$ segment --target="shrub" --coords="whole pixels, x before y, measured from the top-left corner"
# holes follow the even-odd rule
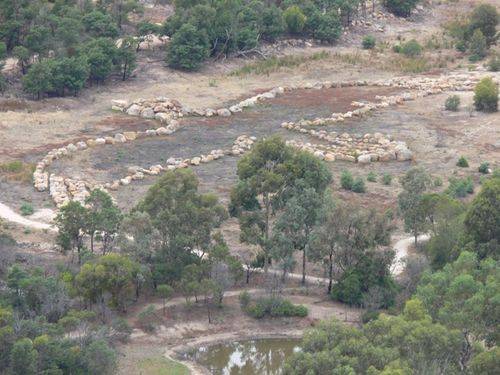
[[[469,61],[473,62],[481,60],[486,56],[487,52],[487,42],[485,37],[480,29],[476,29],[473,33],[471,38],[469,42],[469,55],[470,53]]]
[[[371,35],[368,35],[364,37],[362,41],[362,47],[365,49],[372,49],[375,47],[376,41],[375,37]]]
[[[500,54],[499,56],[498,54],[491,57],[488,63],[488,70],[492,72],[496,72],[500,71]]]
[[[482,163],[481,163],[478,169],[479,172],[483,174],[488,174],[489,172],[489,164],[488,162],[484,162]]]
[[[441,177],[440,178],[439,176],[434,179],[433,183],[435,187],[439,187],[443,185],[443,181]]]
[[[186,23],[174,34],[168,46],[166,61],[170,67],[188,70],[195,70],[199,68],[201,64],[209,55],[209,46],[208,39],[204,30],[198,30],[190,24]]]
[[[498,85],[489,77],[482,79],[476,86],[474,90],[474,104],[475,108],[479,111],[490,112],[496,112],[498,109]]]
[[[393,52],[397,53],[401,53],[402,52],[402,48],[401,45],[397,44],[399,45],[394,45],[392,48]]]
[[[445,109],[449,111],[457,111],[460,104],[460,97],[457,95],[452,95],[447,98],[445,102]]]
[[[391,185],[392,180],[392,176],[389,174],[385,173],[382,177],[382,183],[385,185]]]
[[[376,174],[373,172],[369,172],[367,176],[367,181],[372,182],[376,182],[377,178]]]
[[[250,294],[246,291],[244,291],[239,294],[239,302],[242,309],[245,310],[248,306],[250,304],[251,300]]]
[[[357,177],[353,183],[352,186],[352,191],[358,193],[365,193],[366,191],[366,189],[364,181],[361,177]]]
[[[461,156],[458,161],[456,165],[459,167],[464,168],[470,167],[469,166],[467,159],[463,156]]]
[[[471,32],[479,29],[486,39],[488,45],[493,44],[496,40],[496,27],[498,23],[499,17],[498,13],[496,9],[493,5],[487,4],[481,4],[474,9],[470,16],[469,23],[469,28]]]
[[[121,317],[118,317],[113,320],[111,325],[113,329],[113,338],[121,342],[127,342],[132,332],[132,327],[128,324],[127,320]]]
[[[373,320],[375,320],[379,317],[380,313],[378,311],[374,310],[366,310],[361,316],[361,322],[365,324]]]
[[[414,39],[402,44],[401,49],[401,53],[408,57],[414,57],[419,56],[422,52],[422,46]]]
[[[292,34],[299,34],[303,31],[306,21],[306,17],[302,11],[298,6],[294,5],[288,8],[284,11],[283,16],[288,31]]]
[[[247,314],[257,319],[260,319],[268,315],[272,317],[294,317],[292,316],[304,317],[308,315],[308,311],[306,307],[302,305],[295,305],[289,300],[279,297],[263,297],[258,299],[253,303],[249,303],[245,310]]]
[[[474,191],[474,187],[472,179],[468,177],[464,179],[454,178],[449,178],[449,186],[446,192],[449,195],[456,198],[464,198],[468,194],[472,194]]]
[[[156,328],[156,323],[157,319],[158,319],[156,315],[154,306],[153,305],[149,305],[146,309],[139,313],[137,319],[137,323],[140,328],[146,332],[154,332]]]
[[[418,0],[384,0],[383,4],[390,12],[397,16],[406,17],[410,16],[411,12],[416,6]]]
[[[341,186],[342,188],[346,190],[351,190],[353,185],[353,177],[351,173],[349,171],[345,170],[344,170],[341,175],[341,180],[340,178]]]
[[[21,215],[26,216],[32,215],[34,213],[34,209],[33,209],[32,205],[26,202],[25,202],[21,205],[20,209]]]
[[[338,40],[342,32],[341,21],[337,13],[338,12],[331,11],[324,14],[318,11],[313,13],[308,23],[308,27],[310,30],[314,38],[325,42],[332,43]]]
[[[266,311],[263,305],[258,303],[256,303],[256,304],[248,306],[246,310],[247,314],[256,319],[260,319],[264,317],[266,315]]]

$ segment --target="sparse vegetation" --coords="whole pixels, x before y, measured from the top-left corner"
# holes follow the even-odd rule
[[[445,102],[445,109],[449,111],[458,111],[458,109],[460,105],[460,97],[457,95],[452,95],[447,98]]]
[[[341,175],[340,181],[341,183],[341,187],[346,190],[352,190],[353,182],[354,184],[354,179],[351,172],[344,170]]]
[[[489,173],[489,169],[490,167],[488,162],[482,162],[478,168],[478,171],[483,174],[487,174]]]
[[[449,179],[449,185],[446,191],[446,193],[453,197],[458,198],[463,198],[470,194],[474,193],[474,185],[471,177],[463,178],[453,178],[453,177]]]
[[[422,52],[422,46],[414,39],[409,40],[411,41],[406,42],[401,45],[401,53],[407,57],[415,58],[415,57],[419,56]]]
[[[368,35],[364,37],[362,41],[362,47],[365,49],[372,49],[374,48],[376,44],[376,40],[374,36],[370,35]]]
[[[490,58],[488,62],[488,70],[492,72],[496,72],[500,71],[500,54],[496,54]]]
[[[15,160],[11,162],[0,163],[0,175],[5,176],[8,180],[12,181],[16,181],[24,183],[31,183],[33,172],[36,167],[32,164],[25,163],[19,160]]]
[[[138,363],[140,373],[151,375],[189,375],[189,369],[184,365],[178,362],[172,360],[163,356],[154,357],[141,359]]]
[[[458,160],[458,161],[456,165],[459,167],[464,168],[468,168],[469,166],[469,164],[467,160],[464,156],[461,156]]]
[[[351,190],[356,193],[365,193],[366,191],[365,183],[364,181],[361,177],[357,177],[353,182],[352,185]]]
[[[372,182],[376,182],[377,180],[377,176],[375,172],[372,171],[368,173],[367,177],[367,181]]]
[[[34,212],[33,206],[29,203],[25,202],[21,205],[20,210],[21,214],[24,216],[28,216],[33,214]]]
[[[392,179],[392,175],[388,174],[389,173],[384,173],[382,177],[382,182],[383,184],[389,186],[387,185],[391,185]]]
[[[311,62],[325,59],[331,56],[327,51],[315,52],[311,55],[288,55],[280,57],[275,56],[255,62],[249,63],[238,69],[230,73],[230,75],[238,76],[249,75],[249,74],[266,75],[280,70],[284,68],[293,68]]]

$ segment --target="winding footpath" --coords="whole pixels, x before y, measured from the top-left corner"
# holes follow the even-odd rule
[[[23,226],[28,228],[40,230],[47,230],[53,232],[57,232],[57,228],[50,224],[38,221],[28,219],[15,212],[11,208],[0,202],[0,218]],[[405,264],[405,259],[408,255],[408,250],[414,242],[414,236],[406,237],[396,240],[392,246],[395,252],[395,258],[391,270],[394,275],[398,275],[403,272]],[[328,283],[328,279],[326,278],[311,276],[306,276],[306,282],[321,285]],[[302,275],[298,273],[289,273],[286,277],[293,279],[301,279]],[[429,239],[429,235],[423,234],[418,237],[418,241],[426,241]],[[281,271],[275,270],[270,270],[272,273],[281,274]]]
[[[0,218],[14,223],[19,224],[25,227],[40,230],[47,230],[51,231],[56,232],[57,230],[53,225],[41,222],[28,219],[20,215],[14,211],[6,205],[0,202]]]

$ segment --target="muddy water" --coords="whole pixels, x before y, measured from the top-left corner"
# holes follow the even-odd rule
[[[293,353],[299,350],[300,339],[258,339],[232,342],[210,346],[200,347],[194,355],[194,359],[208,369],[211,374],[218,375],[277,375],[281,373],[284,363]]]

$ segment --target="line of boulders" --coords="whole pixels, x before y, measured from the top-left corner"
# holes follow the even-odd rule
[[[302,150],[310,152],[322,160],[329,161],[341,160],[365,164],[378,161],[384,162],[393,160],[402,161],[411,160],[413,155],[407,146],[405,142],[393,140],[392,136],[385,136],[381,133],[367,134],[362,135],[356,134],[352,135],[347,133],[339,134],[335,132],[328,132],[324,130],[317,131],[313,129],[305,129],[301,128],[301,133],[305,133],[325,142],[327,144],[316,144],[294,140],[287,142],[292,146]]]
[[[121,133],[117,133],[112,136],[105,136],[69,144],[59,148],[52,149],[41,161],[37,163],[33,176],[33,181],[35,189],[40,192],[48,190],[57,207],[59,207],[70,200],[76,200],[83,203],[90,191],[96,188],[100,188],[105,189],[107,186],[93,185],[81,180],[74,180],[66,178],[53,174],[49,174],[46,169],[55,161],[63,157],[69,156],[81,150],[84,150],[90,147],[120,143],[124,143],[142,138],[156,136],[169,135],[175,132],[180,126],[177,120],[172,119],[167,126],[141,131],[130,131]]]
[[[371,86],[399,87],[420,90],[415,93],[404,93],[400,95],[375,97],[379,103],[352,102],[356,109],[343,113],[334,113],[331,117],[312,120],[302,120],[297,123],[285,123],[281,125],[286,128],[315,136],[315,133],[301,127],[307,125],[320,125],[344,120],[351,117],[360,117],[374,109],[402,103],[416,98],[439,93],[448,90],[471,91],[480,78],[472,73],[434,78],[428,77],[402,77],[386,80],[371,81],[363,80],[340,82],[326,82],[308,83],[275,88],[244,100],[228,108],[210,109],[192,109],[181,105],[178,101],[160,96],[152,100],[138,99],[130,103],[123,100],[114,100],[112,109],[136,116],[158,120],[168,125],[144,131],[129,131],[109,136],[86,140],[51,150],[36,166],[33,176],[35,188],[39,191],[48,191],[58,206],[74,198],[82,202],[93,188],[113,189],[142,178],[146,175],[156,175],[165,169],[181,168],[215,160],[225,155],[240,155],[250,148],[256,138],[244,136],[238,137],[231,149],[225,150],[213,150],[210,154],[183,160],[172,159],[166,166],[156,165],[149,168],[136,170],[125,178],[102,185],[93,185],[84,181],[68,179],[46,172],[53,161],[89,147],[108,144],[123,143],[146,137],[172,134],[179,128],[178,119],[186,115],[197,116],[229,116],[287,91],[299,89],[318,89],[338,87]],[[350,146],[340,144],[350,140],[336,137],[335,142],[340,143],[326,146],[290,141],[294,146],[311,151],[327,161],[340,160],[356,161],[361,163],[378,160],[407,160],[411,158],[411,152],[404,142],[391,143],[384,149],[381,144],[374,145],[375,149],[354,148],[360,145],[356,139]],[[319,137],[333,137],[320,132]]]
[[[128,168],[128,175],[123,178],[115,180],[112,182],[103,184],[104,189],[116,190],[121,186],[126,186],[135,181],[142,180],[148,175],[157,175],[164,171],[173,170],[193,166],[195,167],[221,158],[227,155],[236,156],[242,155],[250,149],[256,140],[256,137],[246,135],[238,136],[230,149],[223,150],[221,149],[215,149],[206,154],[204,154],[190,158],[176,158],[172,157],[167,159],[165,165],[154,165],[148,168],[144,168],[137,166],[132,166]]]
[[[401,77],[383,80],[358,80],[334,82],[330,81],[318,82],[309,82],[276,87],[262,93],[255,95],[229,107],[213,108],[193,108],[183,105],[176,100],[163,97],[159,97],[152,99],[137,99],[130,103],[125,100],[112,100],[112,109],[126,113],[133,116],[138,116],[148,119],[155,119],[165,122],[185,116],[192,116],[211,117],[215,116],[228,117],[245,109],[268,99],[272,99],[283,93],[299,89],[313,89],[336,88],[360,86],[371,86],[396,87],[420,90],[419,94],[405,93],[400,96],[388,97],[386,101],[377,104],[377,108],[387,106],[393,102],[397,103],[429,95],[440,93],[446,90],[455,90],[466,91],[471,90],[478,81],[478,78],[470,74],[435,77]],[[352,115],[361,114],[370,111],[365,105]]]

